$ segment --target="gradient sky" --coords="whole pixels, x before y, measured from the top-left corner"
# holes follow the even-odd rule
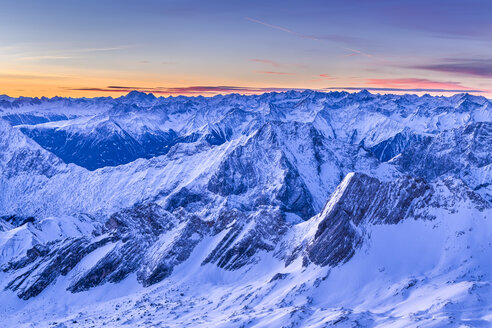
[[[407,0],[281,1],[252,0],[248,1],[142,0],[138,1],[116,0],[81,1],[69,0],[4,0],[0,12],[0,93],[15,96],[118,96],[134,89],[165,95],[185,94],[252,93],[289,88],[329,90],[347,88],[365,88],[379,92],[424,92],[433,90],[432,94],[448,94],[467,91],[492,98],[492,0]]]

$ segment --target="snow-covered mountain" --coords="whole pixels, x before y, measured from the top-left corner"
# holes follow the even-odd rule
[[[307,90],[249,96],[233,95],[210,97],[159,97],[134,91],[121,98],[0,98],[0,295],[0,312],[9,326],[137,326],[250,327],[401,326],[492,325],[489,256],[492,240],[492,102],[482,97],[463,94],[447,97],[334,92],[324,93]]]

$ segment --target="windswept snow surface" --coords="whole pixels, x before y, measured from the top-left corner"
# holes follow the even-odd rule
[[[462,94],[450,97],[375,95],[365,91],[351,94],[343,92],[322,93],[307,90],[254,96],[178,97],[163,98],[137,92],[118,98],[1,98],[0,118],[0,316],[5,327],[446,327],[492,327],[491,253],[492,249],[492,103],[485,98]]]

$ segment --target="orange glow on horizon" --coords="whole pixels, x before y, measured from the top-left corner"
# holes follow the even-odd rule
[[[67,97],[118,97],[124,95],[133,90],[154,94],[158,96],[176,96],[180,95],[189,96],[210,96],[235,93],[244,94],[259,94],[274,91],[280,92],[291,89],[309,89],[321,91],[340,91],[357,92],[357,88],[366,88],[373,93],[379,93],[404,94],[408,93],[419,94],[427,93],[435,95],[451,95],[454,93],[467,92],[492,98],[492,91],[473,92],[473,90],[483,90],[464,86],[458,83],[434,81],[420,78],[404,78],[386,79],[380,78],[351,80],[347,79],[336,79],[327,74],[321,74],[317,76],[325,76],[330,78],[310,80],[304,83],[287,83],[265,84],[265,82],[256,84],[236,81],[221,81],[213,83],[204,79],[185,78],[189,82],[172,85],[168,83],[159,83],[156,78],[150,81],[117,79],[79,78],[57,75],[24,74],[0,74],[0,94],[5,94],[12,97],[52,97],[56,96]],[[414,89],[444,89],[433,91],[411,91]],[[377,90],[377,88],[388,89],[393,90]],[[453,92],[446,92],[442,90],[453,90]]]

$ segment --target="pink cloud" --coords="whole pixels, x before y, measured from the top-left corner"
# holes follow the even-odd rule
[[[366,80],[366,84],[371,86],[375,86],[385,88],[418,88],[427,89],[431,88],[446,89],[461,90],[465,91],[471,89],[471,88],[462,85],[458,82],[454,82],[446,81],[448,82],[435,81],[427,79],[419,78],[396,78],[394,79],[374,78]]]
[[[257,73],[263,74],[280,75],[295,75],[295,73],[284,72],[268,71],[257,71]]]
[[[415,66],[413,68],[429,70],[433,71],[473,76],[477,77],[488,78],[492,77],[492,59],[445,59],[442,63],[434,64],[421,65]]]
[[[282,92],[292,90],[292,88],[247,87],[235,86],[200,86],[178,87],[149,87],[127,86],[109,86],[105,87],[91,87],[69,88],[62,88],[66,90],[77,91],[86,91],[112,93],[122,93],[136,90],[141,92],[165,95],[212,95],[233,93],[250,94],[258,94],[268,92]]]
[[[280,67],[284,66],[284,65],[278,62],[266,59],[250,59],[251,62],[253,62],[265,64],[270,65],[274,67]]]

